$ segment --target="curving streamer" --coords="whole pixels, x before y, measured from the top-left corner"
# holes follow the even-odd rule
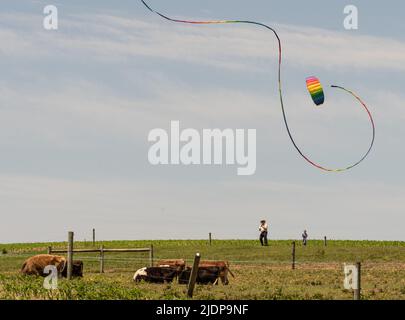
[[[265,24],[253,21],[237,20],[224,20],[202,21],[194,21],[173,19],[153,9],[143,0],[141,1],[147,9],[164,19],[173,22],[191,24],[199,24],[203,25],[214,24],[249,24],[263,27],[271,31],[277,39],[279,51],[278,60],[278,88],[281,107],[285,126],[289,137],[294,147],[303,159],[304,158],[311,165],[321,170],[329,172],[341,172],[349,170],[357,166],[367,158],[373,148],[376,133],[375,124],[371,112],[361,98],[351,91],[341,86],[331,85],[331,88],[339,89],[347,93],[357,100],[367,113],[372,129],[372,137],[370,145],[367,151],[360,160],[351,165],[342,168],[332,169],[326,167],[318,164],[305,155],[303,151],[298,146],[294,139],[289,126],[283,101],[281,74],[282,56],[282,47],[281,40],[277,32],[271,27]],[[324,93],[319,81],[316,77],[311,77],[307,79],[307,86],[315,104],[320,105],[324,103]],[[308,85],[308,81],[314,81],[314,86]]]

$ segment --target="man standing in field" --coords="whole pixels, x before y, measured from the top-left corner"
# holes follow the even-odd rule
[[[259,223],[261,223],[259,227],[260,235],[260,239],[259,237],[262,246],[268,246],[268,238],[267,240],[268,232],[268,225],[265,220],[263,220]]]

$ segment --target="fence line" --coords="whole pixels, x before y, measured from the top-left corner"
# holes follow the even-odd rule
[[[149,248],[145,248],[125,249],[109,249],[105,248],[101,249],[74,249],[73,252],[76,253],[96,253],[105,252],[103,253],[112,252],[121,253],[148,252],[148,253],[153,249]],[[50,253],[66,253],[67,251],[68,250],[60,249],[56,249],[56,250],[51,248]]]
[[[257,264],[274,265],[286,264],[291,265],[291,261],[286,260],[278,261],[252,260],[231,260],[224,258],[219,258],[217,259],[206,259],[203,261],[214,261],[223,260],[227,261],[231,264],[249,264],[253,265]],[[324,261],[302,260],[296,260],[295,263],[298,264],[306,264],[329,265],[333,264],[336,265],[340,265],[350,260],[350,259],[344,261]],[[380,265],[396,265],[401,264],[405,265],[405,261],[387,262],[382,261],[378,262],[373,262],[363,261],[362,264],[367,266]],[[108,257],[103,259],[106,261],[110,260],[113,261],[120,261],[124,262],[129,261],[150,261],[150,258],[110,258]],[[31,257],[34,253],[18,254],[11,254],[9,253],[4,255],[0,255],[0,259],[5,258],[27,257]],[[98,261],[101,259],[96,256],[82,256],[78,255],[78,258],[85,260],[91,260]],[[155,257],[155,260],[163,260],[174,259],[173,257]],[[182,259],[186,262],[192,262],[194,259]],[[57,251],[52,250],[53,254]],[[100,252],[99,248],[96,253]],[[75,249],[73,253],[77,253]]]
[[[69,245],[67,250],[54,250],[50,245],[48,248],[48,254],[57,253],[68,253],[68,257],[72,260],[74,259],[72,257],[74,253],[99,253],[99,258],[98,260],[100,264],[100,273],[104,273],[105,253],[140,253],[145,252],[149,253],[149,262],[150,266],[153,266],[153,244],[148,248],[129,248],[121,249],[115,248],[111,249],[105,248],[103,244],[99,249],[79,249],[73,250],[73,244]],[[70,260],[70,265],[72,265],[72,261]],[[68,267],[69,263],[68,261]],[[69,271],[68,274],[69,275]]]

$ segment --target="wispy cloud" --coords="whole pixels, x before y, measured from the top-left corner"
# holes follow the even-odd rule
[[[15,18],[7,14],[0,15],[3,27],[0,33],[0,41],[9,44],[1,49],[2,54],[8,56],[22,55],[27,56],[42,56],[52,53],[46,50],[53,47],[66,56],[85,54],[93,55],[94,59],[115,60],[125,57],[152,57],[237,70],[255,69],[257,71],[263,70],[263,59],[275,59],[277,54],[277,44],[273,35],[265,29],[249,26],[231,25],[223,26],[189,26],[172,24],[155,17],[143,20],[139,20],[101,14],[70,16],[65,17],[59,31],[51,35],[38,27],[38,18],[26,14],[18,23],[19,28],[8,28],[8,22],[16,25]],[[314,66],[327,69],[382,69],[405,70],[405,43],[391,39],[338,32],[308,27],[277,24],[273,26],[279,30],[283,44],[285,57],[289,64],[296,65]]]
[[[394,72],[405,70],[405,43],[395,40],[296,26],[276,25],[282,38],[287,68],[315,68],[336,73],[356,70],[367,73],[358,93],[367,101],[375,116],[378,129],[378,145],[368,163],[370,170],[356,171],[351,175],[329,178],[347,182],[330,187],[319,177],[319,185],[311,182],[316,173],[296,173],[305,165],[292,149],[284,128],[277,92],[276,75],[276,43],[269,32],[250,26],[224,26],[194,27],[167,23],[154,16],[136,19],[101,14],[64,16],[57,32],[44,31],[38,16],[23,14],[14,15],[2,13],[0,17],[0,41],[7,44],[0,47],[0,55],[5,66],[0,81],[0,146],[16,152],[8,154],[0,176],[0,206],[2,212],[10,212],[5,224],[0,225],[1,235],[4,239],[41,240],[63,239],[67,227],[76,230],[82,239],[95,223],[100,223],[105,238],[162,237],[203,237],[208,230],[225,237],[235,237],[231,230],[236,230],[238,237],[256,237],[255,220],[268,213],[277,225],[276,237],[292,237],[307,223],[312,223],[312,233],[335,232],[341,237],[388,238],[387,231],[392,229],[392,238],[404,237],[398,221],[402,207],[403,182],[399,187],[390,185],[403,173],[394,169],[393,161],[399,168],[404,156],[401,147],[405,116],[404,95],[385,81],[378,90],[367,88],[369,71]],[[185,169],[141,167],[146,163],[147,134],[154,126],[169,129],[169,120],[180,120],[182,128],[258,128],[259,176],[252,179],[274,179],[272,183],[225,180],[230,177],[222,170],[198,168],[191,174]],[[364,111],[348,96],[329,90],[327,102],[323,108],[314,108],[304,87],[285,81],[285,102],[293,133],[309,154],[319,161],[345,163],[360,155],[370,136],[370,128]],[[77,175],[84,179],[73,180],[45,177],[47,171],[15,176],[4,172],[20,169],[21,156],[30,164],[33,148],[45,145],[50,146],[41,159],[43,167],[55,165],[53,173],[60,168],[47,158],[63,149],[65,161],[79,162]],[[170,66],[172,62],[181,65],[179,73],[201,66],[236,78],[242,84],[235,85],[222,81],[219,86],[209,84],[211,73],[203,72],[204,79],[185,78],[159,70],[159,65]],[[128,158],[118,181],[109,181],[104,168],[92,165],[118,157],[111,151],[117,141],[124,142],[121,152]],[[104,145],[101,156],[90,154],[90,161],[98,179],[85,181],[87,167],[80,162],[85,151],[96,144]],[[267,85],[259,86],[246,84],[246,70],[264,79]],[[382,179],[385,184],[361,183],[373,168],[379,171],[368,180]],[[150,72],[136,73],[143,62],[151,66]],[[224,232],[220,224],[233,223],[230,233]],[[24,217],[23,236],[10,231],[22,228],[20,217]],[[152,232],[148,229],[158,218],[162,223]],[[71,225],[64,224],[64,216],[75,217]],[[140,172],[132,182],[124,179],[135,172]],[[129,67],[122,61],[137,61],[136,67]],[[69,176],[68,168],[63,168],[58,176]],[[100,66],[108,68],[101,82]],[[190,229],[188,225],[191,218],[195,225]],[[90,70],[80,70],[85,64]],[[43,70],[49,60],[50,68]],[[304,181],[289,184],[285,181]],[[78,62],[77,69],[69,69]],[[292,161],[294,169],[287,168]],[[37,221],[47,221],[43,226]]]
[[[265,94],[254,90],[218,89],[202,87],[196,90],[194,85],[183,83],[174,83],[168,79],[152,77],[144,79],[142,88],[154,91],[152,96],[135,98],[129,95],[123,95],[113,89],[86,81],[75,79],[67,79],[52,90],[35,86],[29,89],[17,88],[4,82],[0,87],[0,101],[2,116],[0,120],[3,146],[22,146],[32,143],[37,143],[60,147],[81,149],[105,137],[145,144],[148,131],[156,127],[168,128],[170,120],[181,120],[181,127],[208,128],[255,128],[263,130],[262,134],[271,139],[272,150],[287,143],[279,102],[275,92]],[[338,147],[341,152],[349,151],[349,160],[353,158],[353,150],[363,150],[367,145],[371,131],[367,115],[359,104],[350,97],[337,92],[335,96],[330,96],[325,106],[320,109],[313,106],[305,90],[295,90],[285,95],[285,104],[292,131],[299,143],[307,147],[312,146],[313,152],[322,144],[324,150],[334,150]],[[368,90],[361,95],[366,96],[370,107],[374,114],[378,128],[384,127],[384,131],[379,130],[379,137],[391,138],[399,135],[391,128],[400,127],[405,115],[403,104],[405,97],[397,93],[389,91],[372,92]],[[352,141],[350,145],[345,145],[340,142],[348,140]]]

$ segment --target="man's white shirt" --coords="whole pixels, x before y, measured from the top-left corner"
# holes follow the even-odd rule
[[[267,223],[263,225],[260,225],[259,230],[261,232],[267,231],[266,232],[268,231],[268,227]]]

